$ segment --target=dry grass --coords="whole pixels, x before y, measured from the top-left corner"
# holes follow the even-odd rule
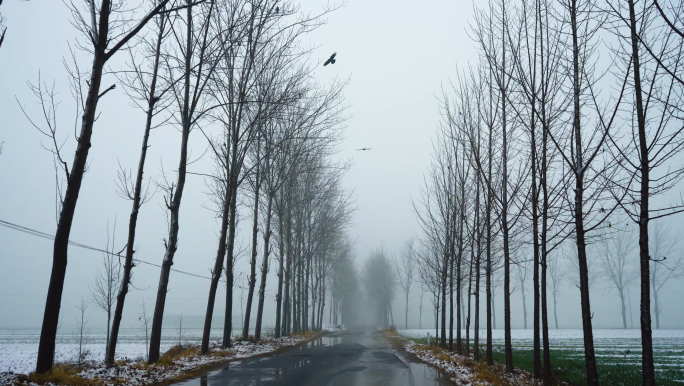
[[[26,376],[20,376],[19,380],[23,382],[32,382],[41,385],[49,383],[53,384],[62,385],[82,386],[91,385],[104,385],[103,381],[99,380],[91,380],[78,375],[80,371],[76,365],[62,364],[56,364],[51,371],[42,374],[32,373]]]
[[[320,334],[320,332],[311,331],[307,331],[307,332],[292,334],[292,336],[298,337],[302,337],[306,339],[309,339],[314,337]]]
[[[468,357],[458,355],[438,346],[415,345],[414,348],[424,353],[428,353],[436,359],[447,363],[451,363],[458,367],[464,367],[468,369],[472,375],[472,380],[474,385],[511,386],[533,386],[537,384],[535,380],[527,373],[518,369],[514,375],[506,374],[504,366],[498,363],[490,366],[483,360],[479,361],[475,361]],[[393,343],[402,345],[407,341],[397,333],[389,330],[383,330],[384,335]]]
[[[174,365],[176,360],[184,358],[194,357],[199,355],[199,348],[195,346],[174,346],[161,356],[159,360],[156,365],[161,366],[170,366]]]
[[[185,361],[200,358],[200,350],[198,346],[174,346],[161,356],[158,362],[151,365],[143,360],[135,362],[128,360],[120,360],[115,363],[116,375],[108,379],[103,379],[95,372],[95,379],[85,378],[79,375],[83,369],[75,365],[65,364],[56,364],[50,372],[43,374],[18,375],[19,384],[28,384],[33,383],[41,385],[47,384],[81,386],[102,386],[112,384],[126,384],[125,379],[119,379],[118,367],[127,367],[147,372],[147,376],[153,379],[155,374],[169,370],[182,369]],[[174,377],[155,382],[159,385],[168,385],[203,373],[208,369],[214,368],[224,362],[220,360],[224,357],[229,362],[235,354],[234,350],[226,349],[221,349],[214,347],[207,355],[216,358],[220,361],[199,365],[191,369],[185,369]],[[320,335],[320,333],[311,331],[293,335],[303,339],[302,343]],[[256,345],[270,343],[272,339],[267,337],[260,342],[255,342],[253,337],[249,337],[248,341]],[[288,349],[291,345],[287,344],[279,348],[275,352]],[[262,355],[269,355],[273,353],[265,353]]]

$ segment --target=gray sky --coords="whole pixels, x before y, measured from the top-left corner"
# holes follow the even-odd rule
[[[417,197],[430,162],[431,138],[439,118],[437,103],[441,91],[456,74],[456,66],[465,67],[476,60],[475,45],[466,33],[472,10],[471,0],[439,1],[384,1],[352,0],[327,18],[328,24],[306,37],[308,43],[318,47],[312,60],[322,60],[337,51],[337,64],[315,70],[323,83],[335,78],[352,79],[345,93],[351,114],[338,158],[354,160],[353,166],[345,178],[346,187],[354,190],[358,209],[350,234],[358,238],[357,255],[362,260],[376,245],[397,251],[401,242],[419,230],[410,203],[410,196]],[[55,179],[51,155],[40,147],[51,145],[22,115],[15,96],[40,125],[39,110],[25,82],[36,82],[40,70],[42,80],[54,85],[62,102],[57,113],[61,140],[68,139],[64,152],[70,161],[73,156],[74,106],[62,60],[69,58],[69,43],[73,44],[78,32],[70,25],[70,13],[61,1],[35,0],[30,2],[6,1],[2,8],[9,29],[0,53],[0,141],[5,141],[0,161],[0,219],[50,233],[55,231]],[[90,166],[80,193],[71,240],[104,248],[108,221],[112,230],[114,219],[118,218],[116,246],[123,248],[131,203],[115,195],[117,162],[128,168],[136,168],[144,120],[142,113],[131,106],[120,87],[101,100],[89,158]],[[52,242],[0,227],[0,327],[40,327],[51,263]],[[180,220],[180,243],[173,268],[207,276],[214,260],[219,223],[207,208],[205,181],[191,175],[183,199]],[[103,257],[98,253],[72,247],[69,251],[69,262],[62,306],[67,324],[72,322],[77,301],[88,294],[88,285]],[[162,262],[166,226],[161,193],[141,210],[138,226],[138,258],[155,263]],[[204,315],[209,281],[172,273],[166,314]],[[180,134],[173,127],[153,131],[145,177],[159,178],[162,166],[169,174],[177,165]],[[130,325],[135,321],[143,296],[152,310],[158,279],[158,269],[141,265],[133,271],[136,290],[128,297],[123,323]],[[602,291],[592,295],[597,313],[595,327],[618,327],[619,313],[615,296]],[[578,290],[569,285],[564,289],[563,306],[559,311],[567,327],[579,327],[580,319]],[[684,309],[664,309],[663,326],[683,328]],[[192,154],[196,157],[204,151],[207,143],[198,131],[191,135]],[[681,281],[664,292],[664,302],[673,301],[684,288]],[[196,172],[208,172],[212,166],[209,156],[188,168]],[[522,326],[517,293],[513,296],[514,326]],[[320,10],[320,1],[302,1],[303,9]],[[221,290],[215,313],[222,315],[225,290]],[[239,319],[240,289],[236,290],[234,315]],[[632,296],[635,319],[638,306],[637,287],[633,287]],[[273,307],[268,303],[265,324],[272,324]],[[402,321],[403,305],[398,300],[394,316]],[[98,325],[102,312],[92,309],[92,322]],[[245,271],[248,265],[243,257],[235,271]],[[116,81],[112,75],[103,80],[103,88]],[[274,280],[268,280],[267,294],[273,294]],[[496,306],[502,327],[503,306]],[[354,152],[354,148],[371,147],[369,152]],[[78,61],[83,68],[90,66],[87,59]],[[113,61],[112,68],[122,65],[120,61]],[[682,218],[674,218],[673,224],[680,224]],[[417,322],[418,314],[413,314],[410,320]],[[430,307],[427,295],[423,304]]]

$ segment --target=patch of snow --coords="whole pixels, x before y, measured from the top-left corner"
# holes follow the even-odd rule
[[[346,329],[343,325],[339,325],[329,324],[328,325],[324,325],[322,328],[322,331],[327,332],[335,332],[347,330]]]

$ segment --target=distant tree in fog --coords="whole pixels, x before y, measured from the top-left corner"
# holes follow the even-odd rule
[[[598,244],[599,252],[597,255],[599,259],[598,268],[602,276],[617,290],[621,303],[621,312],[623,324],[623,328],[627,330],[627,312],[625,300],[627,295],[626,289],[637,277],[638,273],[630,263],[633,259],[631,253],[635,245],[633,232],[629,231],[618,231],[604,239]]]
[[[145,343],[146,347],[145,352],[145,361],[148,357],[149,341],[149,332],[151,321],[151,315],[148,313],[146,304],[144,298],[140,306],[141,310],[138,319],[142,326],[144,330],[145,334]]]
[[[420,282],[420,295],[419,314],[419,329],[422,329],[422,318],[423,300],[424,296],[427,291],[427,289],[424,283]]]
[[[684,276],[684,260],[682,257],[682,251],[677,248],[681,235],[677,234],[672,234],[670,224],[661,220],[653,223],[649,230],[649,248],[651,253],[650,260],[650,280],[654,304],[653,311],[656,321],[656,329],[660,329],[660,315],[662,311],[659,301],[659,294],[663,287],[670,281],[675,280]]]
[[[522,261],[518,262],[514,267],[512,271],[513,281],[514,279],[516,283],[516,287],[519,287],[521,294],[523,307],[524,325],[524,329],[527,329],[527,315],[526,298],[525,287],[527,283],[529,277],[531,265],[530,261],[523,258]]]
[[[89,354],[90,354],[89,350],[85,349],[83,346],[87,339],[87,328],[88,320],[85,319],[85,314],[88,308],[88,304],[86,300],[82,298],[78,306],[74,306],[78,309],[79,313],[76,320],[76,330],[79,336],[78,349],[76,361],[79,368],[86,361]]]
[[[562,260],[559,259],[558,254],[554,254],[548,256],[548,271],[550,279],[551,291],[553,297],[553,301],[555,325],[556,329],[558,329],[557,304],[557,296],[559,295],[562,284],[567,279],[568,275],[566,269],[562,263]]]
[[[414,274],[414,262],[415,258],[414,241],[412,238],[405,242],[397,258],[395,258],[394,265],[396,271],[399,284],[405,295],[405,328],[408,329],[408,307],[410,291],[413,284]],[[422,305],[422,298],[421,300],[421,307]]]
[[[392,264],[384,248],[374,250],[370,257],[365,263],[363,275],[364,288],[371,307],[376,310],[376,322],[382,326],[391,326],[392,318],[391,302],[394,297],[396,286],[396,278]]]

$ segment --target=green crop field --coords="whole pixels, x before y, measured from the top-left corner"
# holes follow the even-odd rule
[[[637,330],[596,330],[594,342],[601,385],[631,386],[641,384],[641,343]],[[559,381],[567,382],[573,385],[585,385],[585,367],[582,335],[580,330],[550,330],[550,338],[551,358],[554,376]],[[658,385],[684,385],[684,332],[680,330],[654,330],[654,360],[656,368],[656,377]],[[533,354],[532,347],[532,330],[512,330],[512,340],[514,351],[514,365],[525,370],[532,371]],[[504,363],[503,342],[503,330],[495,330],[493,336],[494,360]],[[425,345],[427,332],[434,336],[434,330],[400,330],[399,334]],[[481,348],[485,344],[484,331],[481,331]]]

